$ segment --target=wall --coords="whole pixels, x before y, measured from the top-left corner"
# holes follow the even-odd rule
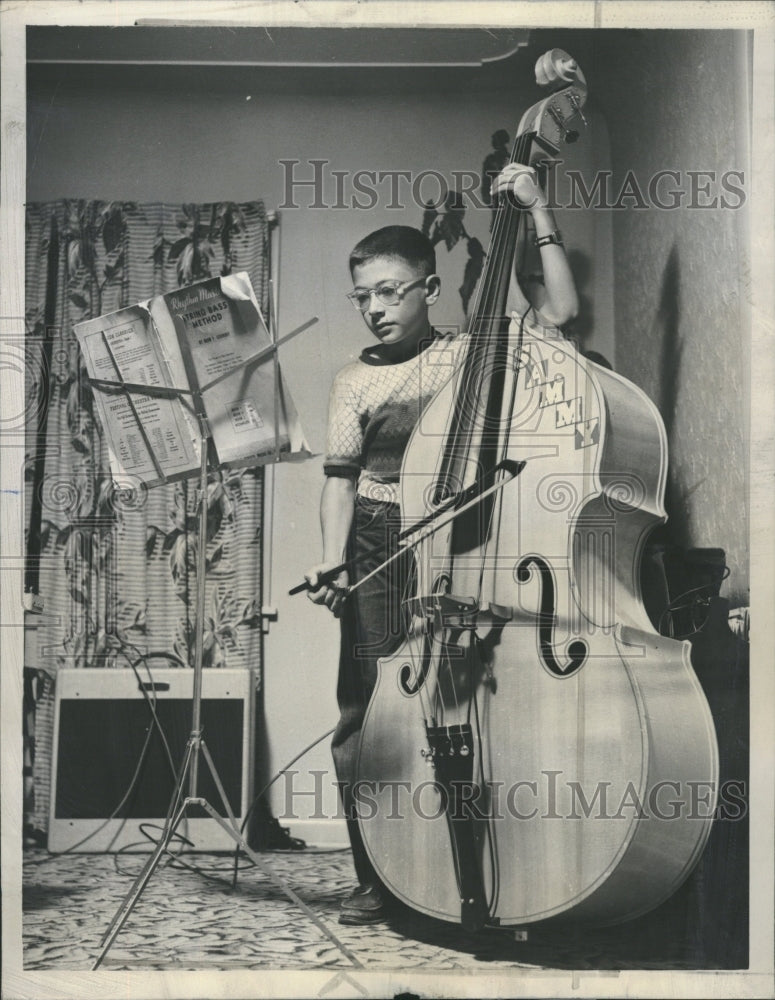
[[[634,198],[624,201],[630,208],[612,211],[614,243],[614,298],[618,370],[647,391],[660,407],[668,432],[670,467],[667,498],[669,539],[685,547],[723,547],[731,573],[721,592],[734,606],[748,606],[749,567],[747,510],[750,341],[748,207],[721,208],[721,177],[726,171],[745,170],[750,193],[748,156],[748,39],[744,32],[697,31],[607,32],[598,36],[592,78],[610,130],[614,193],[620,191],[630,169],[650,206],[636,209]],[[658,195],[663,204],[671,204],[670,187],[684,191],[683,207],[665,210],[654,207],[647,195],[650,180],[661,170],[677,171],[679,176],[662,182]],[[738,207],[741,199],[726,192],[727,203]],[[693,182],[690,171],[709,172]],[[692,200],[692,183],[702,188]]]
[[[28,176],[29,201],[68,197],[177,202],[263,198],[270,209],[286,202],[285,174],[279,160],[300,160],[295,177],[312,178],[311,158],[327,160],[325,201],[336,201],[332,170],[425,170],[479,170],[495,129],[507,127],[512,137],[519,113],[537,98],[534,88],[520,97],[507,88],[487,94],[412,91],[410,86],[395,94],[265,93],[246,87],[229,87],[200,67],[193,84],[159,84],[140,73],[98,85],[44,81],[30,90]],[[319,557],[318,498],[321,484],[328,388],[336,371],[359,353],[370,337],[344,296],[350,285],[345,263],[350,249],[367,232],[390,223],[420,225],[422,211],[413,204],[403,210],[386,208],[390,188],[382,185],[380,203],[372,209],[310,207],[314,193],[308,188],[296,189],[299,208],[281,208],[279,234],[279,330],[285,334],[316,314],[319,324],[283,348],[283,367],[316,459],[301,464],[282,466],[270,472],[275,506],[271,572],[267,576],[264,601],[279,609],[265,642],[266,775],[271,774],[336,722],[335,687],[338,640],[338,624],[302,596],[289,599],[286,592]],[[610,261],[610,220],[574,211],[559,220],[584,284],[587,345],[613,358],[612,300],[608,270],[594,260]],[[462,318],[458,294],[465,258],[462,245],[450,253],[441,248],[438,257],[444,292],[433,318],[437,324],[460,324]],[[605,151],[605,128],[592,112],[591,138],[568,148],[566,160],[589,174],[599,147]],[[331,769],[327,739],[295,765],[297,790],[313,789],[311,771]],[[303,821],[289,824],[295,834],[317,840],[342,840],[343,829]],[[467,213],[465,226],[486,245],[490,212]],[[285,792],[281,781],[272,791],[272,807],[285,826]],[[298,798],[293,805],[301,816],[311,816],[310,800]],[[436,196],[432,179],[420,189],[424,198]],[[329,791],[324,811],[335,812],[335,798]]]

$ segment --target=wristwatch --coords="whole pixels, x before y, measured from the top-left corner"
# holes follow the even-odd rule
[[[554,230],[554,231],[543,236],[536,236],[534,239],[534,243],[538,248],[548,245],[554,244],[564,246],[561,234],[559,230]]]

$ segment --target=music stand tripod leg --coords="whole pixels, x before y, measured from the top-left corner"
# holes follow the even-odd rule
[[[92,968],[93,971],[97,969],[131,914],[142,893],[150,880],[168,846],[171,839],[186,811],[187,799],[181,805],[173,821],[169,826],[165,835],[159,841],[153,853],[146,863],[127,894],[102,939],[100,953]]]
[[[248,845],[240,832],[235,819],[232,814],[207,748],[203,743],[202,747],[204,755],[231,821],[230,826],[206,799],[198,799],[197,804],[202,806],[210,815],[232,838],[238,846],[270,882],[277,886],[315,925],[356,968],[365,968],[361,962],[291,888],[284,879],[272,872],[260,857]],[[234,882],[236,886],[236,872]]]
[[[231,824],[233,831],[236,835],[236,843],[243,843],[242,832],[234,815],[223,785],[212,757],[203,738],[200,742],[201,750],[209,769],[222,803],[225,809]],[[235,864],[232,880],[232,889],[236,888],[237,880],[237,868]]]

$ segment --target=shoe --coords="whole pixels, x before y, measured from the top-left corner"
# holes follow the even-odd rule
[[[349,925],[366,925],[380,922],[387,916],[387,906],[382,892],[378,886],[359,886],[342,902],[339,923]]]

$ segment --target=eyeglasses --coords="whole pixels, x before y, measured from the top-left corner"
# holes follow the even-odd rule
[[[346,295],[357,311],[364,312],[369,308],[372,294],[376,295],[379,301],[386,306],[393,306],[398,304],[406,293],[411,289],[426,282],[430,275],[422,277],[409,282],[383,281],[373,288],[369,289],[356,289]]]

